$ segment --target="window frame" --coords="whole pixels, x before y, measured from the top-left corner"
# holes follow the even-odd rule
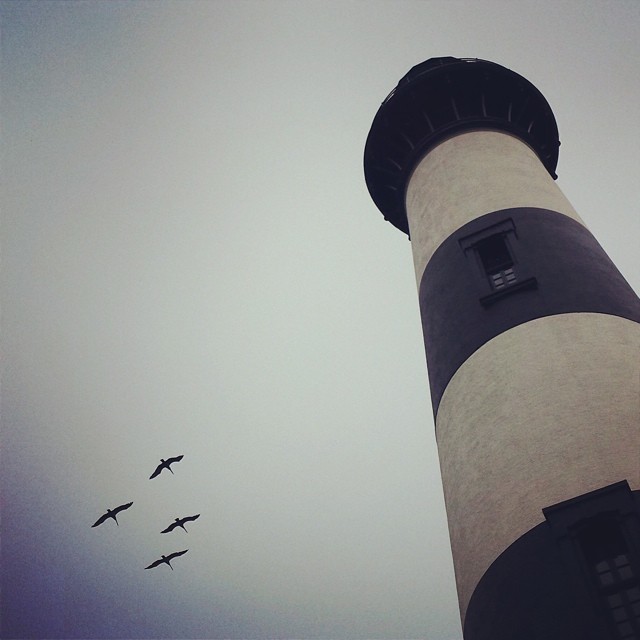
[[[507,218],[476,232],[464,237],[459,240],[459,244],[467,259],[472,261],[475,265],[475,270],[478,281],[482,283],[480,301],[481,305],[486,308],[491,306],[503,298],[519,291],[537,289],[537,281],[535,277],[522,277],[527,275],[521,268],[518,259],[517,251],[518,237],[515,225],[512,218]],[[498,239],[509,258],[510,264],[504,269],[493,273],[486,261],[481,255],[482,245],[486,245],[493,238]],[[502,274],[502,280],[498,285],[492,275]]]

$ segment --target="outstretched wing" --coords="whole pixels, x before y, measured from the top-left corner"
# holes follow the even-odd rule
[[[178,552],[175,552],[166,557],[169,560],[175,559],[174,558],[185,554],[185,552],[186,554],[188,550],[189,549]]]
[[[145,570],[148,569],[154,568],[160,565],[161,564],[165,563],[165,560],[161,559],[158,559],[150,564],[149,566],[145,567]]]
[[[200,517],[200,514],[196,514],[196,515],[185,517],[181,520],[185,521],[183,522],[194,521]]]
[[[158,476],[162,470],[164,466],[164,464],[159,464],[161,465],[158,465],[152,474],[149,479],[152,479]]]
[[[101,525],[106,519],[110,517],[110,513],[105,513],[92,525],[91,526],[92,528]]]
[[[182,455],[178,455],[180,456],[173,457],[168,459],[167,462],[168,464],[172,464],[172,463],[181,461],[182,460],[184,456]]]
[[[177,522],[172,522],[174,523],[170,524],[167,528],[160,532],[163,533],[167,533],[172,531],[175,527],[179,526],[179,523]]]
[[[112,514],[116,514],[131,507],[133,503],[134,502],[130,502],[125,504],[124,504],[117,507],[112,510]]]

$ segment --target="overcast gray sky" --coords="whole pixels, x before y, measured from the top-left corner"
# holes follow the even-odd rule
[[[432,56],[482,57],[513,69],[538,86],[556,113],[561,137],[559,185],[636,291],[640,290],[640,180],[639,1],[439,2],[299,2],[2,2],[3,223],[2,276],[2,638],[411,638],[460,640],[461,633],[435,444],[410,244],[375,208],[366,190],[361,162],[367,133],[380,103],[410,67]],[[105,509],[132,500],[135,504],[114,523],[89,527]],[[174,473],[147,480],[160,458],[184,453]],[[190,549],[169,568],[143,569],[162,553]],[[176,516],[202,514],[185,532],[160,533]]]

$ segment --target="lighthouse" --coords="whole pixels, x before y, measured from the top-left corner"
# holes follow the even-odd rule
[[[409,236],[414,262],[437,443],[464,640],[640,640],[640,300],[556,184],[559,134],[552,110],[538,88],[517,73],[490,61],[446,57],[430,59],[412,68],[379,107],[366,142],[364,158],[365,179],[373,201],[390,223]]]

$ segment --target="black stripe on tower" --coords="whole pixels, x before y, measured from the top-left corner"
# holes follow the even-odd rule
[[[514,208],[489,213],[461,227],[440,245],[427,264],[420,283],[419,297],[433,408],[435,415],[447,384],[466,359],[484,344],[504,331],[531,320],[557,314],[584,312],[609,314],[640,322],[640,300],[591,233],[580,223],[560,213],[537,208]]]
[[[640,491],[631,491],[625,480],[543,510],[546,520],[523,535],[506,549],[491,565],[477,584],[469,603],[464,622],[464,640],[637,640],[640,636]]]

